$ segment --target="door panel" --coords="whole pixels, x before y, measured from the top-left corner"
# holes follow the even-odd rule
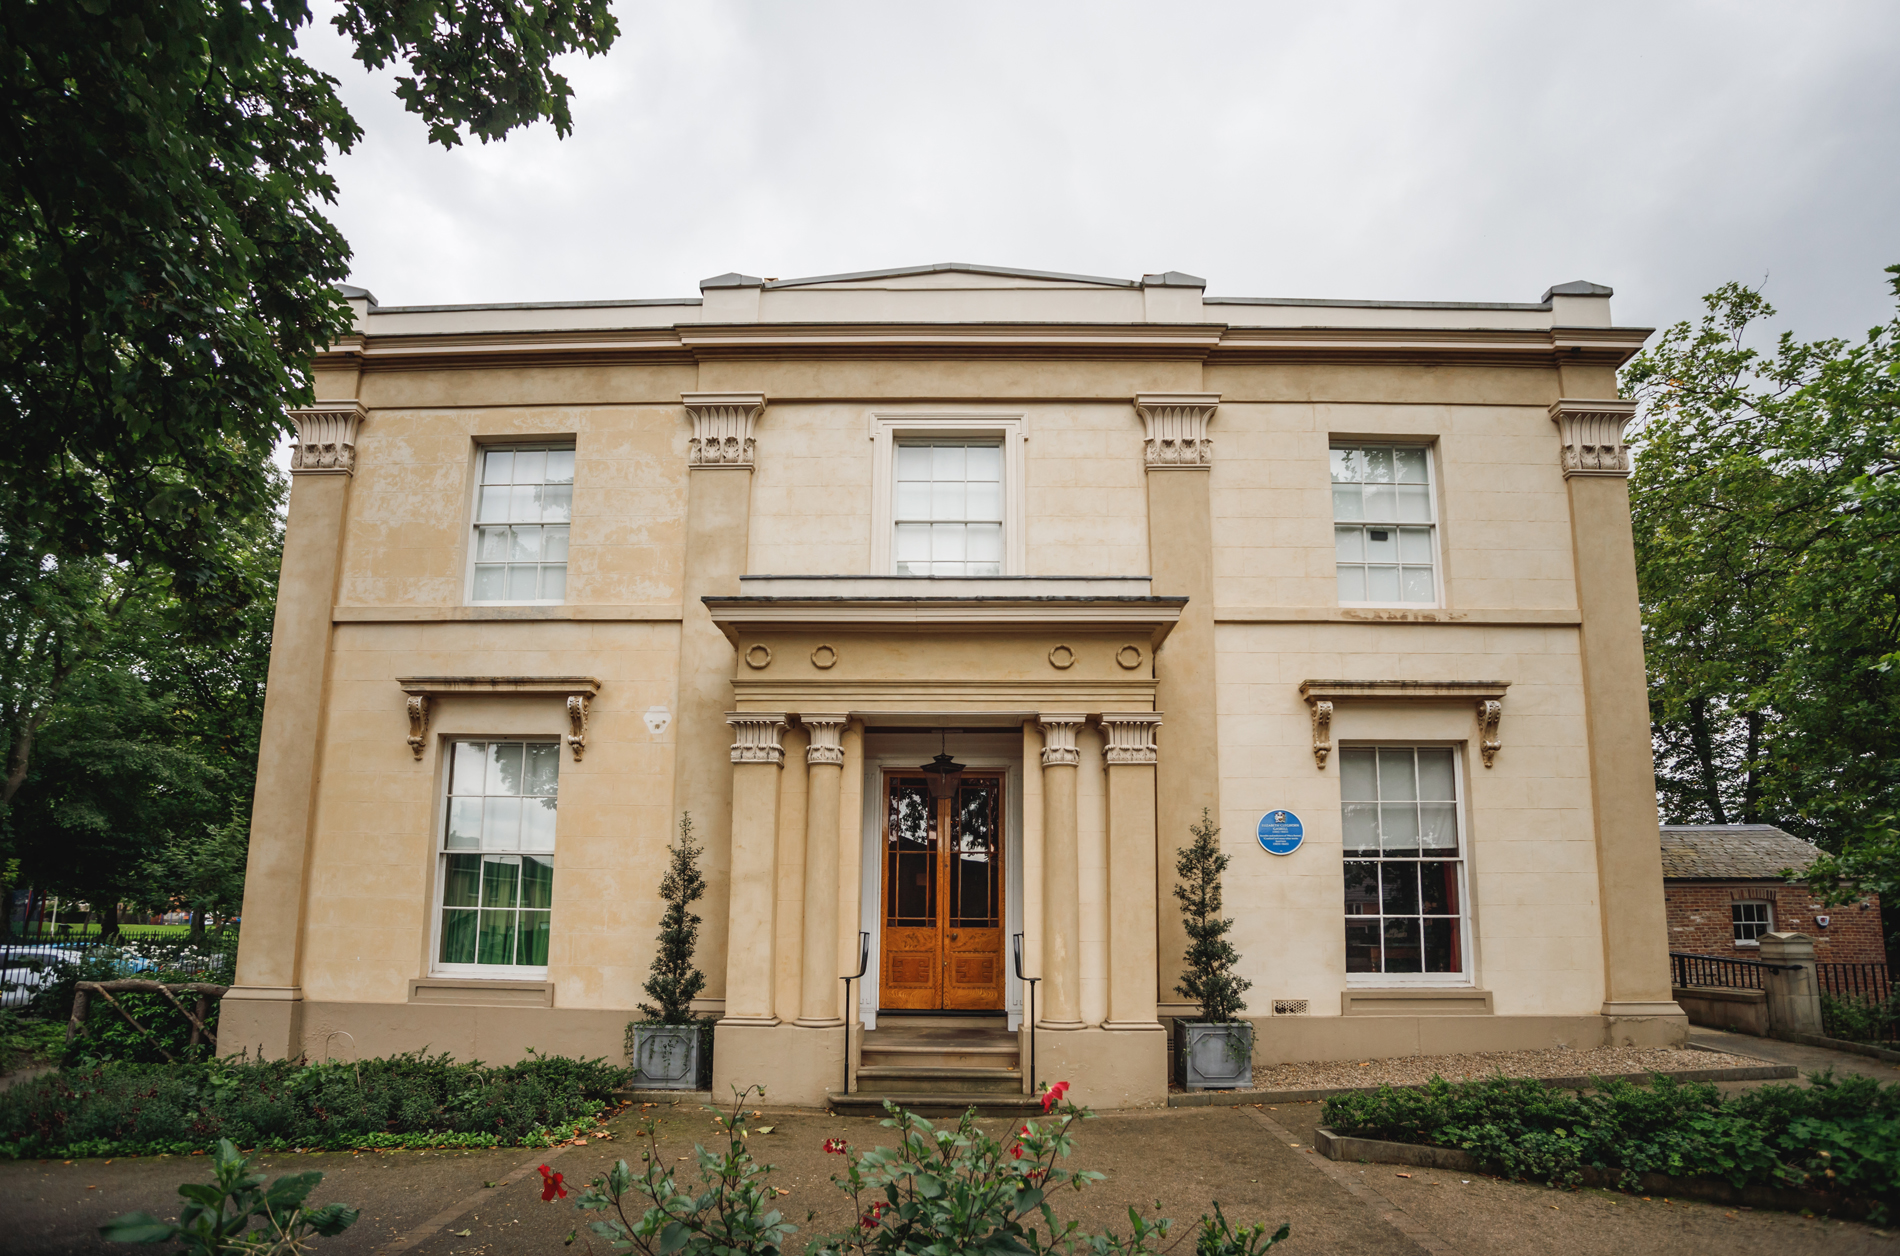
[[[889,773],[884,777],[883,873],[880,1007],[917,1010],[1000,1010],[1004,1004],[1002,777],[965,773],[954,799],[931,800],[924,776]]]

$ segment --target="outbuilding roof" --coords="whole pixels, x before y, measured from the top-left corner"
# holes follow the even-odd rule
[[[1770,824],[1737,825],[1673,825],[1660,827],[1663,873],[1665,880],[1779,880],[1782,868],[1805,869],[1821,853],[1815,846]]]

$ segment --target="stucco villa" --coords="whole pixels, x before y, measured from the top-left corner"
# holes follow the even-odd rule
[[[316,400],[299,423],[236,985],[222,1007],[221,1049],[349,1058],[424,1047],[499,1062],[530,1050],[618,1057],[652,957],[668,843],[686,813],[704,844],[703,1012],[715,1018],[714,1087],[763,1082],[782,1104],[901,1092],[939,1063],[977,1064],[1018,1082],[1065,1080],[1098,1107],[1163,1103],[1184,933],[1173,893],[1177,853],[1206,809],[1232,859],[1224,882],[1261,1062],[1681,1039],[1670,979],[1623,436],[1615,373],[1649,334],[1612,323],[1609,288],[1575,281],[1519,304],[1206,297],[1204,280],[1172,271],[1132,280],[949,264],[798,279],[710,278],[695,298],[394,308],[349,288],[356,330],[315,362]]]

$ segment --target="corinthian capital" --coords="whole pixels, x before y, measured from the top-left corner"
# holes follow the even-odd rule
[[[783,766],[784,752],[780,739],[787,726],[786,717],[782,714],[728,713],[725,721],[735,729],[736,739],[731,748],[731,760],[734,764],[755,763],[768,763]]]
[[[754,456],[754,426],[765,407],[764,393],[683,393],[682,400],[693,420],[694,430],[689,449],[689,467],[752,467]]]
[[[1211,464],[1211,442],[1206,435],[1207,425],[1219,403],[1220,394],[1137,394],[1135,405],[1144,425],[1145,459],[1148,468],[1207,469]]]
[[[1159,713],[1106,713],[1101,716],[1101,724],[1107,740],[1105,762],[1109,764],[1155,764],[1159,758],[1155,731],[1162,722]]]
[[[1636,403],[1628,400],[1563,398],[1549,406],[1550,417],[1558,426],[1561,444],[1560,459],[1565,479],[1575,476],[1629,476],[1632,470],[1628,448],[1624,441],[1624,427],[1635,415]]]
[[[1076,746],[1076,733],[1087,717],[1079,714],[1069,715],[1044,714],[1037,717],[1044,740],[1041,759],[1043,767],[1074,766],[1079,765],[1079,752]]]
[[[292,409],[287,412],[298,428],[297,441],[292,450],[290,469],[293,474],[354,474],[356,435],[367,413],[359,400],[321,401],[308,408]]]

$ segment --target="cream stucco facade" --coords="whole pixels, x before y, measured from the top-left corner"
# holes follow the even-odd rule
[[[1566,283],[1535,304],[1457,305],[1207,298],[1202,281],[1172,272],[1132,281],[942,265],[787,282],[722,275],[689,301],[389,308],[352,289],[357,333],[322,356],[296,455],[237,979],[223,1009],[223,1049],[366,1055],[425,1047],[496,1061],[539,1050],[617,1057],[652,955],[668,840],[686,812],[706,845],[702,1009],[718,1018],[714,1084],[764,1082],[782,1102],[824,1104],[858,1063],[863,1031],[891,1021],[898,876],[885,820],[900,778],[944,747],[995,790],[995,881],[976,958],[940,957],[985,986],[950,1010],[952,976],[931,974],[921,1010],[989,1013],[1021,1033],[1026,1011],[1013,953],[1037,982],[1037,1079],[1069,1078],[1086,1103],[1161,1103],[1184,933],[1172,895],[1174,855],[1206,807],[1232,859],[1224,884],[1261,1061],[1678,1039],[1686,1026],[1670,992],[1622,426],[1614,374],[1648,333],[1612,325],[1607,288]],[[559,818],[539,855],[488,855],[488,835],[456,846],[456,746],[555,746]],[[454,949],[455,876],[480,856],[483,878],[552,866],[551,899],[483,922],[521,931],[505,965]],[[536,523],[490,537],[492,452],[572,453],[570,480],[534,461]],[[920,489],[895,477],[916,450],[982,450],[930,502],[930,522],[904,523]],[[531,543],[560,579],[504,601],[487,546]],[[1411,468],[1405,518],[1359,525],[1393,464]],[[1302,818],[1304,845],[1284,857],[1262,849],[1255,826],[1276,810]],[[920,535],[984,561],[899,575]],[[1438,824],[1426,863],[1401,827]],[[843,1007],[864,932],[870,968]],[[1376,762],[1378,798],[1346,797]],[[1377,839],[1347,834],[1379,805]],[[932,906],[940,949],[958,925]],[[1351,889],[1377,863],[1384,890]]]

